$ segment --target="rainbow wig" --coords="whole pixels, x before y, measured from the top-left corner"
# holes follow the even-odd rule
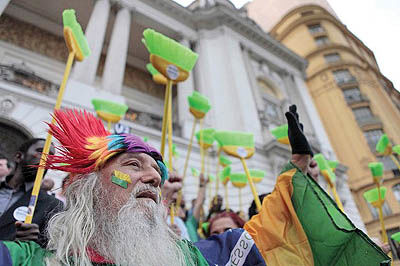
[[[141,153],[145,153],[152,157],[158,164],[162,173],[162,185],[168,177],[168,172],[161,155],[157,150],[144,141],[139,137],[132,134],[112,134],[104,128],[102,121],[90,113],[83,111],[67,109],[68,110],[56,110],[53,116],[57,124],[49,124],[49,131],[62,145],[56,149],[59,151],[59,155],[49,155],[46,164],[46,168],[59,170],[72,173],[72,178],[71,183],[83,175],[99,170],[110,158],[122,152]]]

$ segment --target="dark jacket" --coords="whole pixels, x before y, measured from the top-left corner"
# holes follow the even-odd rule
[[[63,203],[59,200],[52,196],[47,194],[44,190],[40,190],[35,211],[33,218],[32,223],[38,224],[40,233],[38,241],[35,241],[43,247],[45,247],[47,243],[46,231],[47,223],[52,216],[58,212],[63,211]],[[0,240],[14,240],[16,232],[15,224],[16,220],[13,215],[15,209],[21,206],[28,206],[32,191],[32,189],[24,194],[21,198],[6,211],[3,214],[0,218]]]

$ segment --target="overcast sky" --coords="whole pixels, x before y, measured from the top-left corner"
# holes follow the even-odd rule
[[[396,89],[400,91],[400,0],[328,0],[330,4],[341,20],[348,28],[351,31],[373,51],[377,60],[379,66],[382,73],[393,82]],[[242,7],[249,0],[232,0],[231,2],[238,8]],[[187,6],[193,0],[174,0],[184,6]]]

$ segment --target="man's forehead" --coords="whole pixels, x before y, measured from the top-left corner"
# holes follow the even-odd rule
[[[119,155],[119,159],[124,159],[135,158],[143,160],[151,160],[155,162],[155,160],[149,155],[145,153],[129,152],[124,152]]]

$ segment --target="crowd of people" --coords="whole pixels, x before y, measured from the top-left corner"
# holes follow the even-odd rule
[[[223,209],[223,200],[219,195],[215,196],[208,210],[204,210],[207,179],[201,173],[198,194],[188,209],[183,198],[180,205],[176,207],[178,194],[182,187],[182,178],[176,171],[168,172],[160,153],[149,144],[133,134],[112,134],[104,129],[102,122],[90,114],[71,110],[55,112],[57,125],[50,125],[50,131],[61,144],[56,151],[52,146],[46,164],[46,169],[62,170],[69,173],[62,183],[62,188],[54,188],[54,181],[44,178],[32,223],[24,223],[24,217],[20,217],[29,202],[45,139],[32,139],[22,145],[13,157],[0,155],[0,241],[0,265],[264,265],[268,264],[265,246],[269,243],[259,235],[267,234],[263,231],[268,224],[265,203],[259,212],[254,201],[246,215],[230,209]],[[293,153],[290,170],[318,181],[319,170],[312,158],[312,151],[299,123],[296,108],[292,108],[286,114],[289,124],[289,138]],[[262,203],[269,197],[270,193],[259,196]],[[297,255],[287,257],[295,264]],[[119,173],[128,177],[121,181]],[[283,261],[281,265],[289,265]],[[60,193],[53,192],[58,189]]]

